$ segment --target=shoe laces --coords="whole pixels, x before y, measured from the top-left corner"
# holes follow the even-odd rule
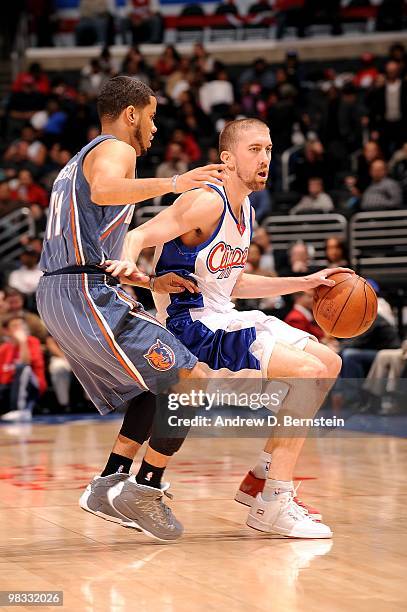
[[[287,511],[290,516],[296,520],[302,520],[307,519],[311,520],[308,512],[303,508],[296,503],[294,499],[295,490],[289,492],[289,497],[287,501]]]

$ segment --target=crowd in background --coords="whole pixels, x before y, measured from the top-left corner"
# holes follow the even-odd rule
[[[3,105],[0,163],[0,234],[7,229],[7,214],[23,208],[28,210],[35,228],[31,235],[21,237],[23,250],[19,260],[0,272],[0,320],[4,342],[0,346],[0,394],[13,408],[12,412],[26,410],[27,419],[42,395],[42,404],[52,388],[63,411],[72,406],[72,378],[69,365],[53,339],[48,336],[35,309],[35,290],[41,273],[38,265],[53,180],[72,155],[99,133],[95,101],[104,82],[118,72],[146,81],[156,93],[158,102],[157,119],[158,132],[149,155],[139,162],[138,176],[170,177],[197,165],[218,161],[217,141],[219,132],[228,120],[255,115],[270,125],[273,143],[273,159],[269,188],[251,196],[259,225],[249,252],[248,271],[255,274],[278,275],[299,275],[313,271],[311,244],[296,243],[287,254],[276,253],[261,222],[273,212],[290,214],[339,211],[349,217],[358,211],[399,209],[405,207],[407,187],[407,108],[406,53],[402,44],[393,45],[384,59],[365,54],[353,62],[353,68],[340,69],[321,63],[305,67],[295,51],[289,52],[283,65],[270,65],[260,57],[248,66],[226,66],[199,44],[194,45],[191,55],[181,56],[175,47],[167,46],[153,67],[148,65],[137,47],[130,48],[121,66],[116,64],[107,48],[76,75],[48,74],[36,63],[17,76]],[[371,330],[362,336],[342,343],[325,336],[316,326],[312,316],[312,296],[301,294],[289,298],[237,303],[238,308],[259,308],[303,327],[340,352],[344,360],[343,375],[363,378],[370,370],[390,372],[389,355],[383,356],[382,350],[398,351],[391,355],[393,375],[402,372],[405,356],[391,306],[381,298],[378,318]],[[346,244],[334,237],[325,245],[328,265],[347,265]],[[358,395],[348,386],[336,385],[335,402],[358,402]],[[289,190],[283,184],[282,155],[291,148]],[[150,272],[152,252],[144,252],[140,266]],[[31,355],[29,372],[18,360],[20,354]],[[385,406],[364,402],[387,414],[394,410],[394,404]],[[23,400],[13,386],[11,382],[25,382]],[[136,292],[147,307],[152,306],[148,292]],[[175,196],[159,197],[154,204],[169,205]],[[398,385],[392,383],[385,391],[393,395]]]

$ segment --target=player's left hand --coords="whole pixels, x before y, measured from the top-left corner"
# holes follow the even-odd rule
[[[171,272],[158,277],[155,277],[154,282],[153,289],[155,293],[180,293],[186,290],[192,293],[200,293],[198,286],[192,281],[188,279]]]
[[[140,271],[135,263],[125,260],[107,260],[105,263],[105,270],[114,277],[118,278],[122,283],[132,285],[148,287],[150,277],[146,274]]]
[[[348,268],[342,267],[338,267],[334,268],[328,268],[306,276],[304,278],[306,282],[306,290],[312,289],[317,287],[323,285],[330,287],[335,286],[335,281],[330,279],[329,280],[329,276],[339,273],[347,273],[354,274],[354,271]]]

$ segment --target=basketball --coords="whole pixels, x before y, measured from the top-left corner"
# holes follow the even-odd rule
[[[313,310],[314,318],[323,331],[338,338],[351,338],[362,334],[370,328],[377,316],[377,297],[375,292],[366,280],[356,274],[344,273],[338,273],[328,277],[336,282],[334,287],[320,286],[315,291]]]

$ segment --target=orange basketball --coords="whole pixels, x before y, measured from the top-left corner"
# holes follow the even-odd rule
[[[365,279],[356,274],[344,273],[338,273],[328,277],[336,282],[334,287],[321,286],[315,289],[313,309],[314,318],[318,324],[326,333],[339,338],[348,338],[360,335],[369,329],[377,317],[377,297],[375,292]]]

